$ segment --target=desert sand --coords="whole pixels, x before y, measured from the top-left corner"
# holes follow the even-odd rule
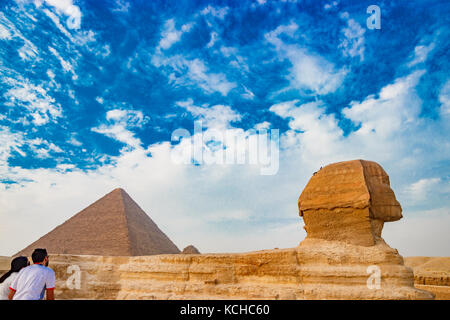
[[[435,299],[440,300],[450,300],[450,257],[407,257],[404,264],[414,269],[415,287],[435,293]]]

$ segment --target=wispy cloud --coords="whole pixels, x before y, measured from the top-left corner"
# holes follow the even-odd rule
[[[359,57],[360,62],[364,60],[364,49],[365,51],[364,42],[364,37],[365,29],[362,28],[360,24],[353,19],[351,19],[348,12],[344,12],[339,16],[347,23],[347,27],[343,28],[341,31],[344,37],[341,42],[339,46],[342,50],[343,54],[350,57]]]
[[[142,111],[118,109],[112,109],[107,112],[106,115],[107,124],[101,124],[100,126],[92,128],[91,130],[98,133],[103,134],[111,138],[121,142],[132,148],[140,148],[142,144],[141,140],[130,130],[134,128],[141,128],[149,119],[143,115]]]
[[[177,102],[177,105],[187,110],[193,115],[195,119],[203,121],[203,125],[208,128],[221,129],[231,128],[230,127],[231,122],[236,122],[242,119],[241,115],[230,107],[225,105],[203,106],[195,106],[192,99],[187,99],[189,100]]]
[[[160,54],[155,54],[152,58],[152,63],[157,67],[169,67],[169,78],[170,82],[176,85],[195,85],[203,89],[208,94],[218,92],[225,96],[227,95],[229,91],[236,87],[236,83],[228,81],[225,75],[226,74],[209,72],[208,68],[202,60],[197,58],[190,60],[180,55],[171,56],[167,57]]]
[[[282,40],[281,35],[293,37],[298,29],[298,25],[293,22],[287,25],[283,25],[270,32],[265,34],[265,37],[268,42],[275,46],[280,59],[288,59],[292,65],[289,76],[292,87],[311,91],[315,94],[327,94],[335,91],[343,81],[348,72],[347,68],[343,67],[339,69],[334,66],[334,64],[317,54],[311,53],[308,49],[292,44],[287,44]]]
[[[170,48],[174,43],[178,42],[183,34],[190,31],[192,27],[192,23],[190,23],[182,25],[180,29],[176,29],[175,26],[175,21],[174,19],[170,19],[165,22],[164,27],[161,33],[161,40],[160,40],[158,49],[160,48],[165,50]]]
[[[435,46],[433,42],[428,45],[420,45],[416,46],[414,50],[414,54],[412,59],[408,64],[409,67],[411,67],[421,63],[425,62],[428,56]]]
[[[210,15],[212,16],[220,19],[223,20],[227,14],[229,10],[229,8],[227,7],[216,7],[209,5],[208,6],[204,8],[201,12],[202,15]]]
[[[20,106],[27,110],[32,118],[32,122],[36,125],[42,125],[48,123],[50,120],[55,121],[62,116],[62,108],[48,93],[42,86],[33,84],[29,80],[25,79],[3,78],[3,83],[10,87],[4,94],[4,96],[7,100],[5,106],[14,107]]]
[[[58,13],[63,15],[67,17],[66,24],[71,29],[79,29],[81,26],[81,22],[82,14],[80,8],[76,5],[74,5],[72,0],[35,0],[34,2],[37,7],[39,7],[44,3],[49,6],[54,8]]]
[[[450,114],[450,80],[447,80],[447,81],[442,87],[440,91],[439,98],[440,104],[441,102],[440,111],[441,115],[445,116],[449,116]]]
[[[390,136],[409,123],[413,123],[417,118],[421,110],[421,101],[417,95],[415,88],[421,77],[425,72],[424,70],[418,70],[407,76],[398,79],[393,83],[386,86],[380,91],[378,99],[374,96],[369,96],[362,103],[352,102],[350,107],[344,108],[342,112],[345,116],[361,126],[355,133],[359,135],[369,135],[373,132],[380,136],[386,137]]]
[[[410,199],[415,202],[419,202],[425,200],[430,192],[432,191],[434,186],[441,182],[441,178],[423,178],[413,183],[406,188],[406,191]]]

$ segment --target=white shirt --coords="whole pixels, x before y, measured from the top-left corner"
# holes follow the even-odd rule
[[[14,272],[10,274],[10,276],[6,279],[5,279],[3,283],[0,284],[0,300],[8,300],[8,297],[10,290],[9,288],[12,283],[17,276],[19,272]]]
[[[49,268],[39,264],[35,264],[22,269],[14,280],[10,286],[10,288],[16,291],[13,300],[41,300],[41,294],[44,289],[44,287],[48,290],[54,289],[55,285],[55,274],[53,270]]]

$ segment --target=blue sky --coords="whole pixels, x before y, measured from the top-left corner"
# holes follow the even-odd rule
[[[0,3],[0,202],[0,254],[10,255],[47,232],[93,201],[118,186],[125,188],[131,195],[180,248],[193,244],[203,251],[241,251],[297,245],[305,236],[296,206],[298,197],[313,171],[331,162],[362,158],[379,162],[391,176],[391,184],[404,210],[404,220],[385,225],[385,240],[406,255],[450,255],[448,228],[450,220],[449,155],[450,84],[449,77],[449,3],[442,1],[176,1],[5,0]],[[193,132],[194,120],[202,120],[206,130],[238,129],[245,133],[254,128],[280,129],[280,164],[276,176],[262,176],[251,165],[174,165],[169,156],[177,146],[171,142],[172,131],[180,127]],[[368,6],[374,4],[381,8],[381,29],[369,29],[366,24]]]

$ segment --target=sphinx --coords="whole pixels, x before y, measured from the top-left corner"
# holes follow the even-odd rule
[[[390,185],[389,177],[380,165],[373,161],[353,160],[331,164],[321,169],[312,176],[299,198],[298,202],[299,214],[304,220],[307,237],[336,241],[342,241],[352,244],[366,246],[372,246],[378,241],[382,241],[381,234],[384,222],[395,221],[402,218],[402,209]]]

